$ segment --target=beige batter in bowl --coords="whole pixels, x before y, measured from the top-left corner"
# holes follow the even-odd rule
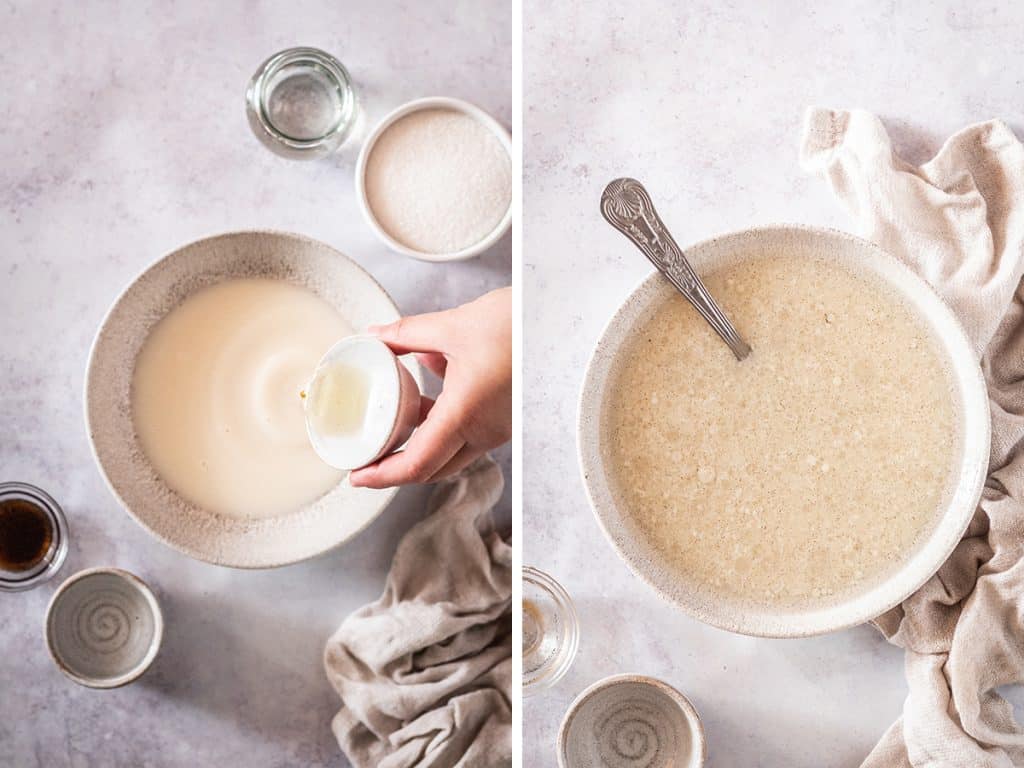
[[[585,375],[578,415],[578,450],[584,483],[597,519],[612,545],[633,571],[663,596],[704,622],[732,631],[757,636],[792,637],[819,634],[862,623],[890,609],[922,585],[950,555],[972,517],[984,483],[990,445],[990,422],[987,393],[980,366],[958,321],[931,288],[902,264],[870,242],[839,231],[799,226],[775,226],[742,231],[718,237],[687,248],[685,253],[699,274],[758,253],[773,252],[814,254],[867,269],[893,287],[935,335],[950,364],[963,440],[955,485],[931,530],[926,532],[917,550],[893,573],[865,591],[840,599],[828,606],[803,609],[754,607],[707,595],[666,565],[637,530],[635,521],[616,505],[602,449],[602,415],[617,354],[647,310],[675,290],[659,273],[652,274],[628,298],[608,324],[594,352]]]
[[[160,540],[194,558],[221,565],[244,568],[266,568],[297,562],[328,551],[358,534],[380,514],[398,491],[352,488],[344,480],[320,498],[290,513],[271,517],[247,519],[216,514],[195,505],[167,486],[154,470],[140,444],[132,420],[130,391],[136,357],[154,324],[195,291],[226,279],[259,277],[284,280],[302,286],[334,306],[351,327],[361,329],[370,324],[385,324],[400,318],[396,306],[380,285],[355,262],[323,243],[293,234],[268,231],[226,233],[191,243],[163,257],[135,279],[115,301],[97,332],[86,373],[85,410],[87,429],[96,462],[111,491],[138,522]],[[408,365],[418,386],[423,387],[420,367],[411,360]]]

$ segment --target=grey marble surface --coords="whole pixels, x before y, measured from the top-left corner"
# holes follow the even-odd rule
[[[900,152],[913,163],[928,160],[949,134],[972,122],[1001,116],[1024,138],[1024,39],[1019,33],[1024,17],[1020,3],[904,2],[700,2],[671,4],[642,0],[626,4],[605,0],[525,1],[524,206],[524,294],[527,306],[524,343],[524,562],[554,574],[576,599],[583,629],[579,657],[565,680],[555,690],[524,702],[524,766],[553,767],[556,728],[571,699],[589,683],[615,672],[639,672],[661,677],[688,694],[703,717],[714,768],[856,766],[900,712],[906,691],[901,653],[866,626],[824,637],[794,641],[764,640],[736,636],[703,626],[664,603],[628,571],[602,536],[587,505],[577,469],[574,443],[576,400],[586,360],[607,319],[651,267],[636,250],[600,218],[597,201],[606,182],[631,174],[644,181],[667,224],[681,244],[752,225],[793,221],[851,229],[824,183],[802,175],[796,157],[803,109],[810,104],[871,109],[884,119]]]
[[[280,228],[319,238],[353,257],[378,278],[406,313],[444,308],[511,281],[511,238],[507,238],[480,259],[450,266],[418,263],[387,252],[364,225],[352,191],[356,141],[330,160],[303,165],[272,156],[251,136],[245,117],[244,93],[249,77],[266,56],[289,45],[316,45],[336,54],[351,70],[370,122],[408,98],[450,94],[475,101],[509,125],[512,114],[512,9],[503,2],[231,2],[19,2],[0,5],[0,66],[5,79],[0,110],[0,479],[29,481],[48,489],[66,509],[72,533],[71,551],[61,577],[88,566],[116,564],[146,578],[159,594],[168,622],[164,648],[150,672],[136,685],[106,693],[85,690],[65,679],[50,661],[41,638],[45,605],[58,580],[29,593],[0,596],[0,766],[347,766],[328,727],[339,704],[321,671],[322,644],[347,613],[378,596],[397,540],[423,513],[426,490],[407,488],[368,531],[343,548],[314,561],[275,571],[239,572],[194,562],[153,540],[122,511],[102,483],[89,452],[81,410],[83,372],[92,336],[109,303],[137,272],[163,253],[200,236],[239,228]]]

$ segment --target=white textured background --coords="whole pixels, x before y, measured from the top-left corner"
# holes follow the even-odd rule
[[[387,252],[362,222],[353,193],[354,140],[333,160],[303,164],[274,157],[251,136],[244,112],[244,88],[258,65],[279,48],[314,45],[336,54],[351,71],[371,123],[405,99],[445,94],[475,101],[508,125],[512,106],[512,9],[505,2],[387,2],[52,2],[0,3],[0,457],[0,480],[24,480],[48,489],[66,509],[71,529],[71,553],[58,579],[32,592],[0,596],[0,766],[58,768],[73,766],[346,766],[328,728],[338,702],[321,671],[322,642],[348,612],[378,596],[398,537],[422,515],[425,490],[408,488],[369,530],[347,546],[315,561],[277,571],[238,572],[193,562],[153,540],[122,511],[102,483],[87,446],[81,410],[83,376],[90,340],[109,303],[135,274],[161,254],[201,236],[234,229],[265,227],[295,231],[323,240],[351,256],[378,278],[406,313],[445,308],[510,281],[511,241],[508,237],[481,259],[454,265],[421,264]],[[116,565],[137,572],[157,590],[168,621],[164,649],[149,674],[131,687],[109,692],[88,691],[66,680],[48,658],[41,635],[45,604],[61,577],[96,565]]]
[[[1024,7],[1018,3],[781,1],[691,2],[572,0],[556,3],[525,1],[524,353],[524,562],[552,572],[576,599],[583,629],[579,657],[566,679],[552,691],[524,702],[525,767],[553,766],[556,729],[571,699],[587,685],[609,674],[634,671],[658,676],[680,688],[703,714],[714,768],[856,766],[902,709],[902,654],[867,626],[817,639],[777,641],[738,637],[699,624],[662,601],[629,572],[602,537],[584,496],[575,457],[576,399],[588,355],[613,311],[651,268],[642,255],[601,219],[598,208],[600,191],[614,177],[630,174],[645,182],[662,216],[681,244],[752,225],[789,221],[851,228],[824,183],[803,176],[796,161],[802,113],[807,104],[868,108],[883,117],[901,154],[917,164],[930,158],[949,134],[974,121],[1001,116],[1024,137]]]

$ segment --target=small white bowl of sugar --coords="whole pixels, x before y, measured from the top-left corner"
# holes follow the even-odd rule
[[[479,107],[458,99],[431,96],[406,103],[385,116],[369,135],[360,152],[356,170],[357,194],[364,216],[381,241],[396,252],[425,261],[442,262],[469,259],[489,249],[509,230],[511,223],[512,182],[511,139],[509,131]]]

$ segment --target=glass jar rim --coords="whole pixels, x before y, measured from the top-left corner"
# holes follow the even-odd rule
[[[300,46],[279,51],[263,62],[251,79],[246,96],[248,110],[263,132],[275,141],[291,149],[300,151],[320,149],[340,143],[346,137],[352,121],[351,116],[354,109],[354,94],[350,75],[343,65],[332,55],[320,49],[306,46]],[[288,66],[304,62],[315,64],[326,73],[345,96],[346,113],[323,135],[310,139],[297,139],[280,130],[267,115],[267,86],[279,72]]]
[[[560,583],[546,572],[531,566],[522,566],[522,574],[525,601],[525,584],[530,583],[551,599],[562,620],[560,646],[555,658],[538,669],[529,677],[523,672],[523,695],[527,696],[552,687],[562,679],[574,662],[579,643],[580,627],[574,603],[570,595]]]
[[[47,516],[52,526],[52,540],[46,552],[37,562],[23,572],[17,573],[6,571],[0,571],[0,591],[13,592],[27,590],[45,582],[59,571],[67,555],[69,533],[66,518],[62,509],[55,499],[42,489],[29,483],[10,481],[0,483],[0,500],[9,499],[22,499],[39,507]]]

